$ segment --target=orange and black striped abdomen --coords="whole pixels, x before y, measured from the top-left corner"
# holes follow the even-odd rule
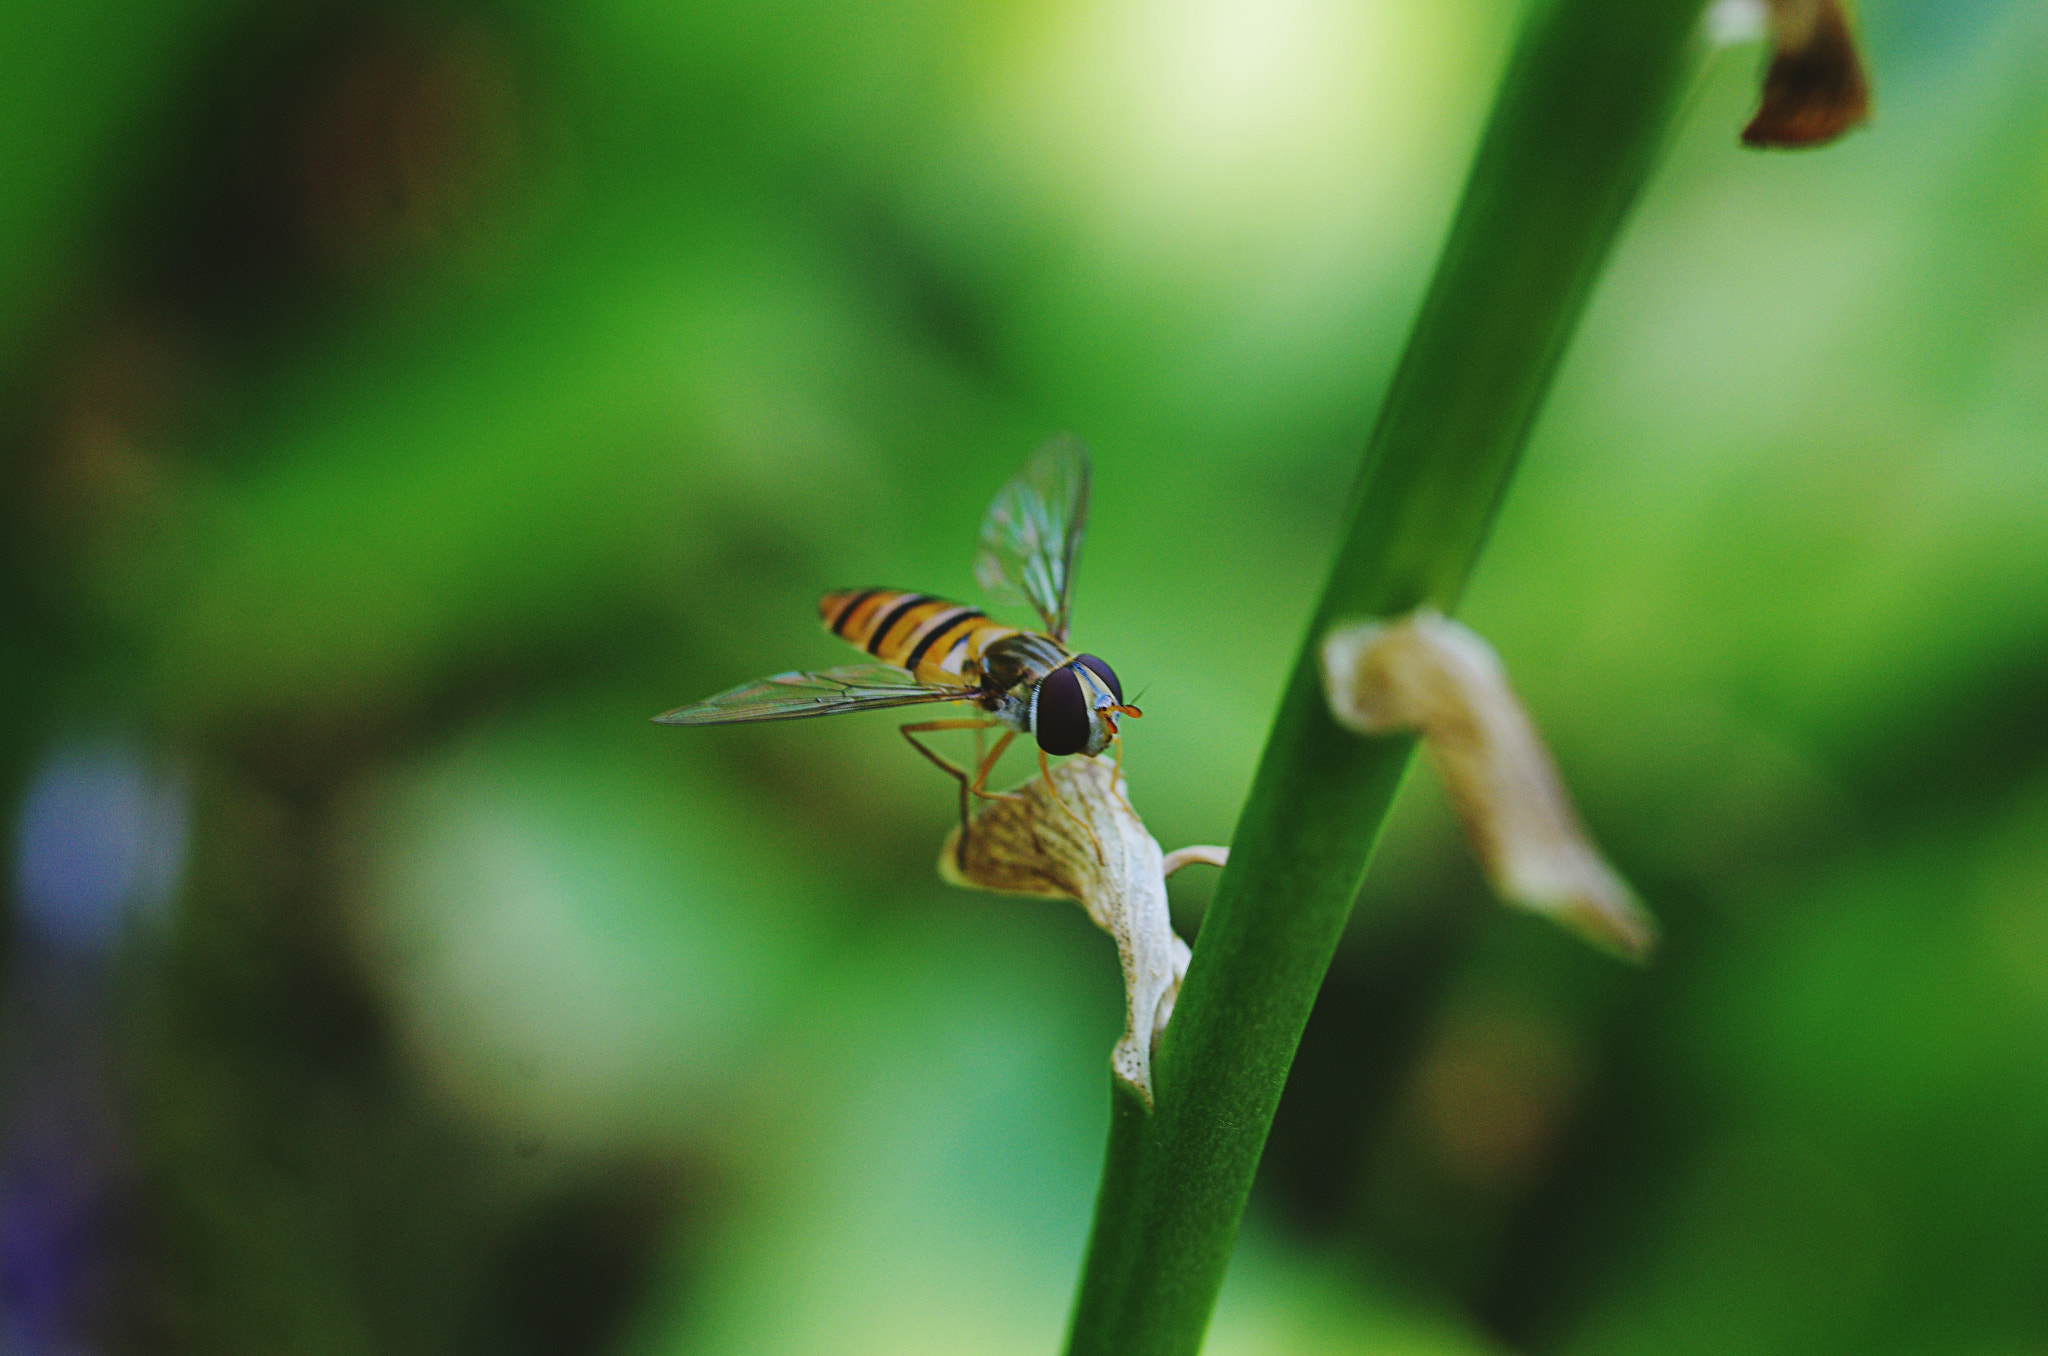
[[[923,594],[885,589],[836,591],[819,600],[820,619],[828,630],[885,662],[910,669],[921,681],[973,686],[969,666],[990,643],[1015,629],[992,622],[980,610]]]

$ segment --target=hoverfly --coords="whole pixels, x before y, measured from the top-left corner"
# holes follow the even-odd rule
[[[825,628],[883,662],[773,675],[654,717],[658,723],[701,725],[808,718],[852,711],[945,702],[971,703],[981,716],[907,723],[900,730],[917,751],[959,782],[963,825],[973,797],[996,798],[983,787],[998,760],[1020,732],[1035,735],[1043,774],[1048,755],[1099,754],[1118,738],[1117,717],[1143,714],[1123,700],[1120,682],[1106,661],[1066,649],[1072,577],[1084,532],[1090,484],[1089,456],[1079,440],[1063,436],[1041,448],[997,494],[982,522],[974,575],[985,590],[1002,601],[1028,601],[1046,626],[1043,634],[1002,625],[977,609],[920,593],[878,588],[832,591],[818,602]],[[971,774],[940,756],[917,737],[925,733],[999,728],[1006,730]]]

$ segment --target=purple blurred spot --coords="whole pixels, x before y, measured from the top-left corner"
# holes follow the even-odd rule
[[[100,1254],[99,1190],[92,1167],[69,1155],[18,1149],[0,1192],[0,1350],[22,1356],[83,1356],[89,1349],[77,1340],[76,1331]]]

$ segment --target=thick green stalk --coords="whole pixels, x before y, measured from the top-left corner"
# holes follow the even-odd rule
[[[1373,435],[1337,558],[1291,677],[1155,1069],[1157,1111],[1149,1113],[1120,1087],[1114,1097],[1108,1155],[1070,1337],[1069,1356],[1188,1356],[1198,1352],[1284,1080],[1412,745],[1407,739],[1361,739],[1332,723],[1319,687],[1315,647],[1334,620],[1400,614],[1426,602],[1448,611],[1462,592],[1549,383],[1629,208],[1645,183],[1697,62],[1701,0],[1535,0],[1506,73],[1446,246]]]

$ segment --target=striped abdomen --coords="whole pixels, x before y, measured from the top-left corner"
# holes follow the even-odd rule
[[[819,603],[820,618],[828,630],[885,662],[910,669],[920,681],[969,687],[980,684],[980,657],[989,645],[1018,631],[990,620],[978,609],[922,594],[886,589],[844,590],[826,595]]]

